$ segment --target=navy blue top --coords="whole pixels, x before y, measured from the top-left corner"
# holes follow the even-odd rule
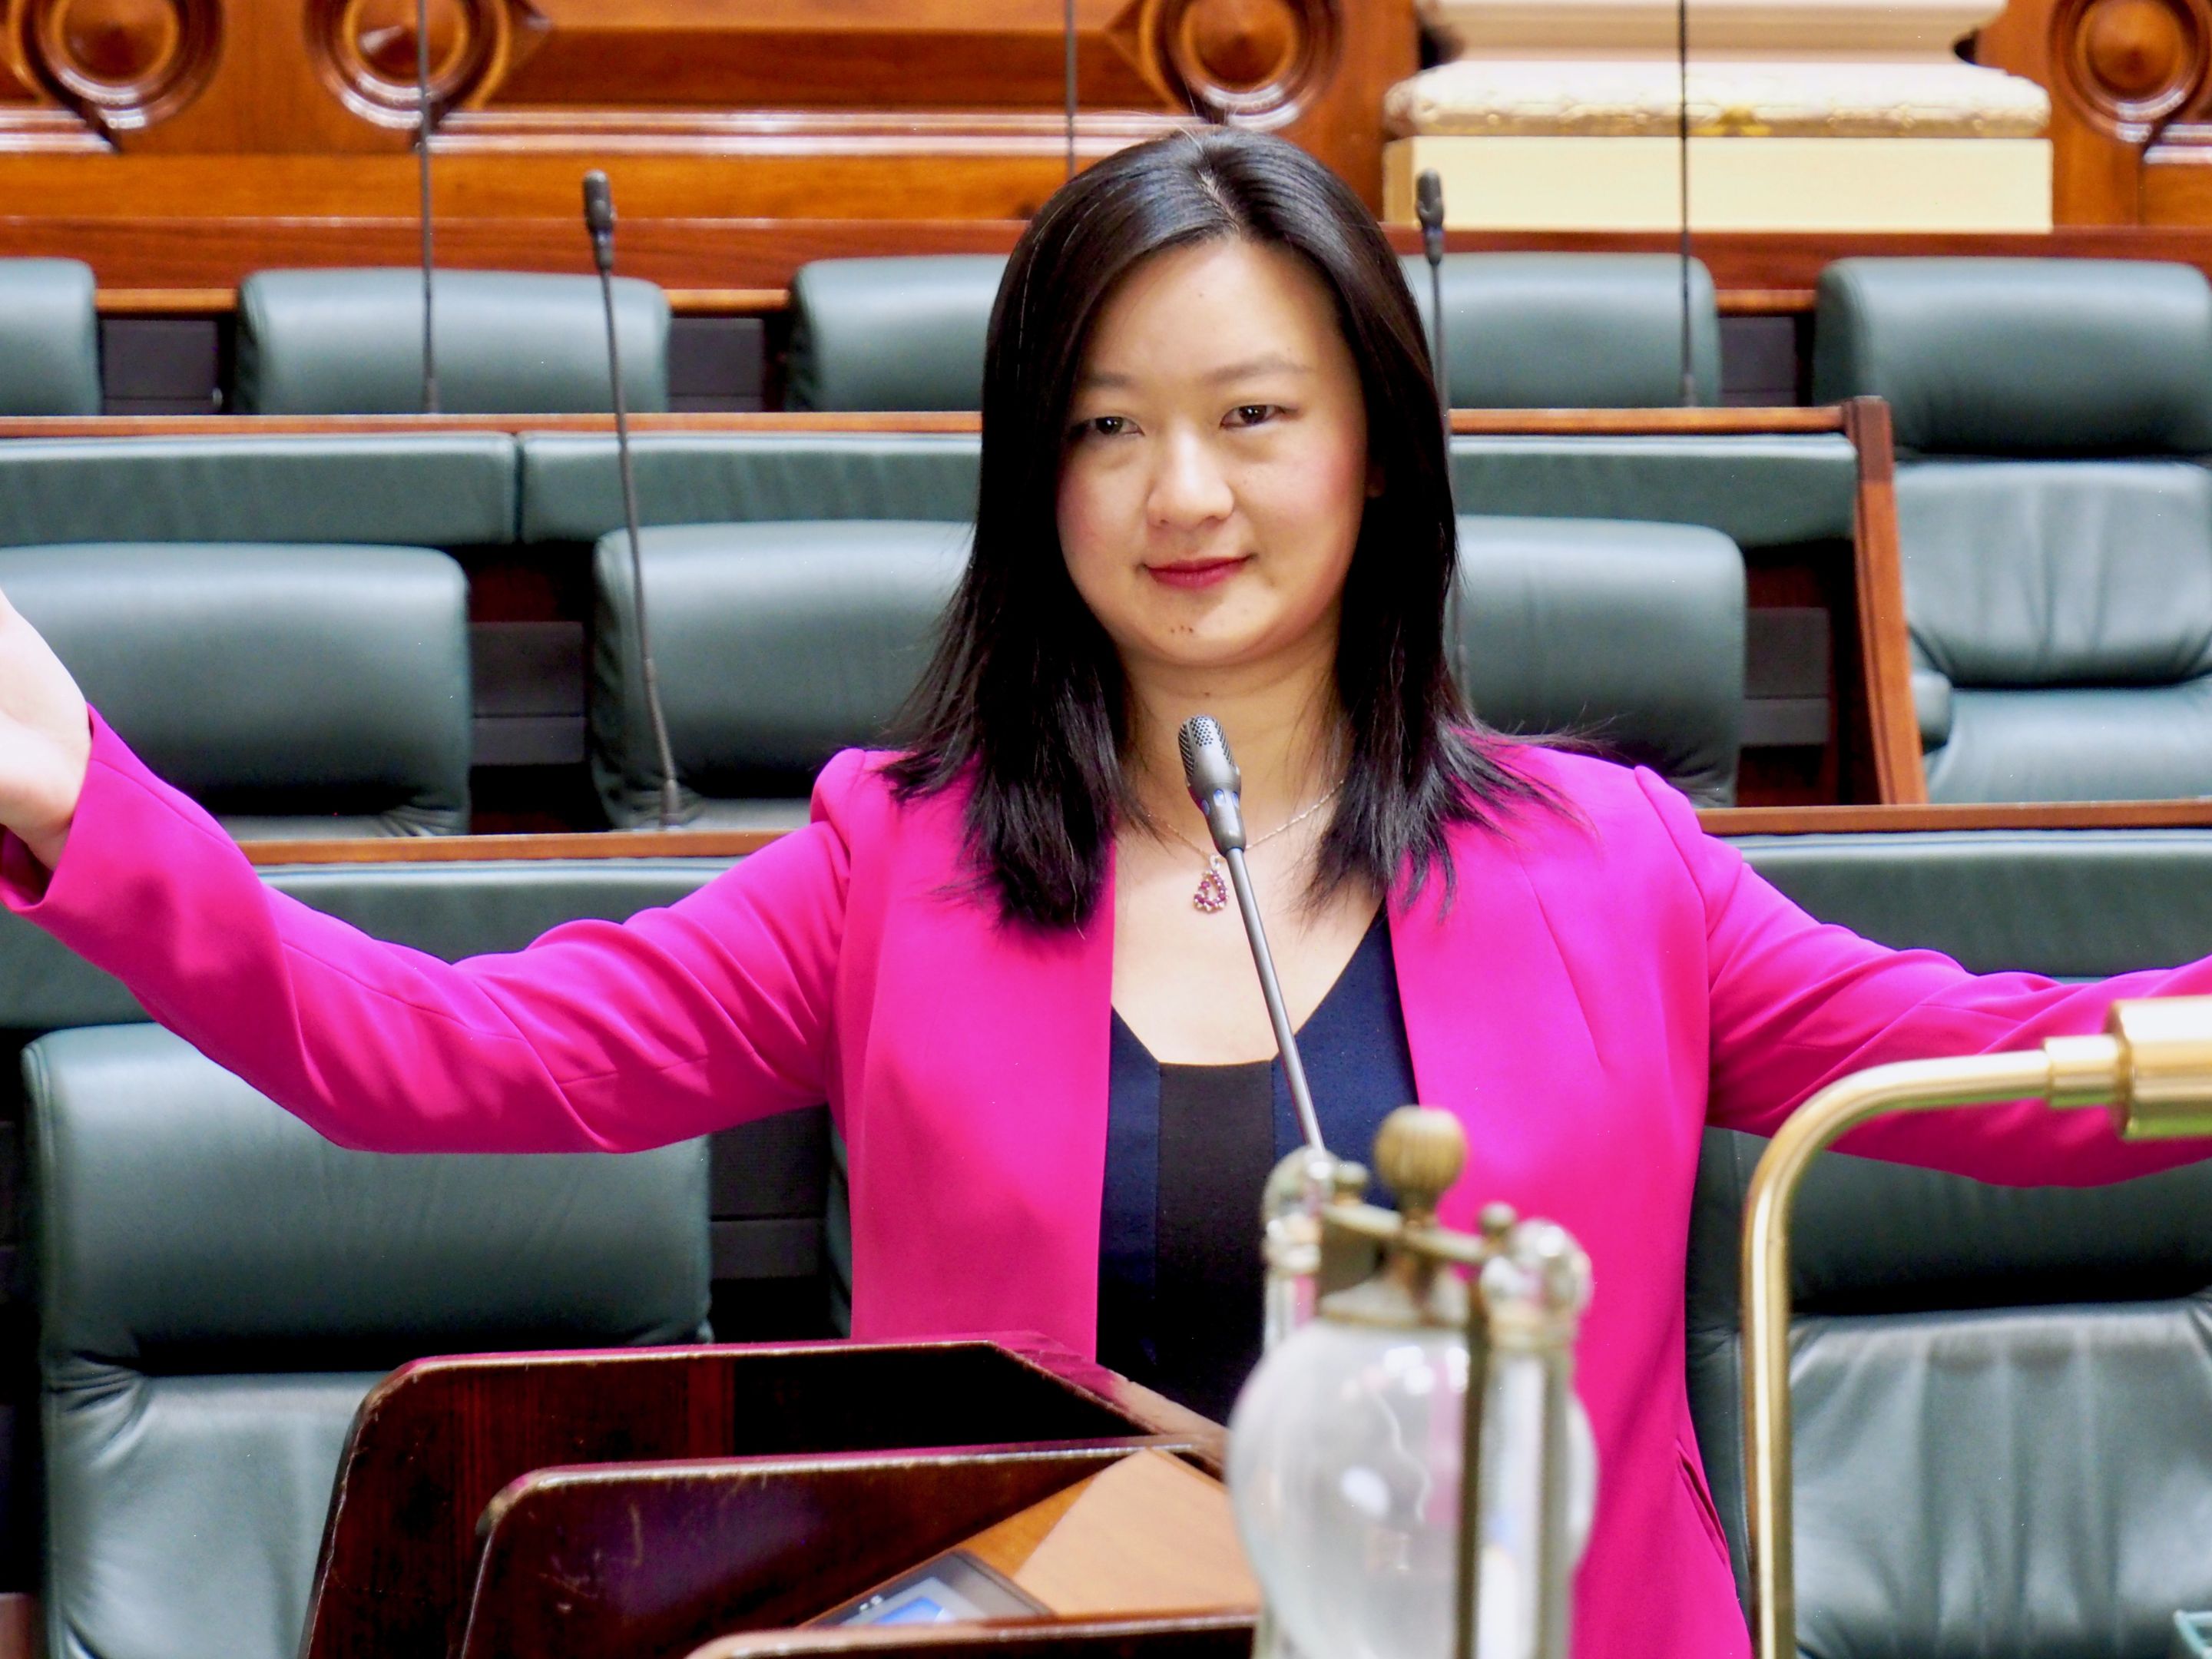
[[[1276,1162],[1297,1146],[1302,1138],[1279,1063],[1272,1060],[1227,1066],[1162,1066],[1116,1014],[1112,1027],[1108,1144],[1101,1227],[1100,1363],[1221,1421],[1260,1354],[1263,1269],[1259,1249],[1261,1188]],[[1339,1155],[1365,1163],[1382,1118],[1417,1097],[1386,921],[1379,912],[1345,969],[1297,1035],[1325,1143]]]

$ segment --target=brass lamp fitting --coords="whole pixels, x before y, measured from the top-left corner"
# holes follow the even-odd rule
[[[1822,1090],[1784,1121],[1754,1170],[1748,1190],[1742,1245],[1746,1459],[1753,1636],[1759,1659],[1798,1659],[1795,1620],[1789,1345],[1791,1310],[1789,1231],[1795,1196],[1814,1156],[1850,1129],[1885,1114],[2039,1099],[2059,1108],[2107,1107],[2124,1137],[2139,1139],[2212,1135],[2212,996],[2121,1001],[2112,1006],[2103,1035],[2052,1038],[2031,1051],[1882,1065],[1857,1073]]]

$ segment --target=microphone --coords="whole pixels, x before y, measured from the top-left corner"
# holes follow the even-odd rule
[[[1279,1049],[1291,1099],[1306,1141],[1315,1152],[1326,1152],[1295,1035],[1290,1022],[1245,862],[1246,836],[1241,811],[1241,776],[1217,720],[1201,714],[1183,723],[1177,738],[1188,788],[1206,822],[1216,850],[1228,867]]]
[[[422,412],[431,415],[438,414],[440,406],[435,370],[433,321],[434,240],[430,161],[430,145],[432,120],[428,11],[429,0],[417,0],[416,35],[418,106],[417,161],[423,319],[422,341]]]
[[[680,813],[679,784],[658,688],[657,672],[649,644],[645,586],[642,575],[640,530],[612,287],[615,218],[609,179],[604,172],[595,169],[586,173],[582,183],[585,223],[591,240],[603,295],[620,477],[629,549],[635,624],[647,710],[661,773],[658,823],[663,831],[674,829]]]
[[[1431,355],[1440,408],[1449,444],[1451,401],[1445,352],[1445,325],[1440,273],[1444,253],[1444,206],[1442,180],[1437,172],[1429,168],[1419,173],[1416,182],[1416,214],[1422,230],[1425,255],[1429,268],[1431,298]]]

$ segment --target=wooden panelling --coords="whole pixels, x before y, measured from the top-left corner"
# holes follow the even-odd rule
[[[2212,6],[2204,0],[2012,0],[2002,13],[1978,33],[1976,60],[2037,81],[2051,94],[2055,216],[2063,226],[2212,227]]]
[[[433,0],[429,46],[440,252],[456,265],[581,270],[586,254],[575,222],[578,175],[595,164],[613,174],[627,265],[679,288],[782,287],[804,252],[912,251],[945,243],[1000,248],[1066,174],[1061,3],[1046,0]],[[86,257],[111,288],[189,289],[228,287],[253,268],[293,264],[409,263],[416,255],[414,0],[0,0],[0,248]],[[1094,160],[1137,140],[1213,121],[1277,131],[1305,145],[1379,204],[1382,94],[1419,65],[1411,0],[1074,0],[1077,161]]]

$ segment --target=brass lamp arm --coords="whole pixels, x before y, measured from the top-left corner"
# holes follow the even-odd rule
[[[1793,1113],[1777,1133],[1750,1180],[1742,1242],[1744,1422],[1753,1632],[1759,1659],[1796,1659],[1789,1337],[1791,1316],[1790,1225],[1796,1192],[1814,1156],[1846,1132],[1884,1114],[2039,1099],[2057,1107],[2114,1106],[2122,1133],[2130,1139],[2212,1134],[2212,998],[2190,997],[2115,1002],[2104,1035],[2054,1037],[2032,1051],[1890,1064],[1871,1068],[1831,1085]]]

